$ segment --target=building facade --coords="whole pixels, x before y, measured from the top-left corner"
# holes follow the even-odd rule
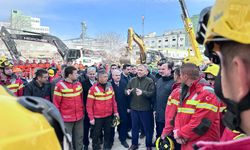
[[[50,31],[49,27],[45,26],[41,26],[41,23],[40,18],[33,17],[24,15],[20,11],[16,10],[12,10],[10,19],[11,21],[11,28],[19,30],[25,30],[34,32],[43,33],[49,33]]]

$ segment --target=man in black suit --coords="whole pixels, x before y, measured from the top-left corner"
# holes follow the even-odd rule
[[[87,72],[86,76],[87,76],[86,80],[85,80],[81,82],[83,89],[83,94],[84,106],[86,106],[87,96],[88,96],[88,92],[92,85],[96,83],[96,68],[94,67],[89,67],[88,69],[87,67]],[[83,142],[84,146],[84,150],[88,150],[89,140],[89,135],[90,123],[87,113],[86,108],[85,110],[84,127],[84,138]]]

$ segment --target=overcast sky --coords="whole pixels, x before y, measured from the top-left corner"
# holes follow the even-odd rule
[[[101,33],[110,32],[116,32],[126,38],[127,34],[127,29],[132,26],[138,34],[142,34],[142,15],[146,16],[145,17],[144,33],[155,32],[160,35],[165,31],[171,29],[183,28],[183,23],[180,16],[181,12],[180,6],[178,0],[0,0],[0,21],[8,21],[10,16],[11,9],[21,10],[23,14],[41,18],[41,25],[49,26],[51,33],[64,39],[75,38],[80,36],[81,31],[81,27],[80,23],[84,20],[87,24],[87,36],[93,37]],[[213,4],[215,0],[186,0],[190,15],[199,14],[202,9]]]

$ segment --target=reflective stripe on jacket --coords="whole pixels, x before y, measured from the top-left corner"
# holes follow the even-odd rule
[[[220,135],[220,111],[219,113],[220,106],[220,102],[214,93],[213,88],[209,87],[209,84],[204,79],[200,78],[193,83],[188,89],[186,95],[182,95],[183,99],[180,102],[177,113],[175,121],[175,128],[177,131],[178,136],[182,138],[187,139],[187,143],[182,145],[182,150],[189,150],[193,149],[192,145],[198,141],[202,140],[203,141],[219,141]]]
[[[80,83],[80,82],[69,83],[64,80],[58,82],[55,87],[53,97],[53,102],[60,112],[64,121],[67,122],[77,121],[83,118],[84,114],[84,109],[82,91],[82,87]]]
[[[111,115],[118,112],[117,109],[117,104],[115,98],[114,92],[112,87],[109,83],[107,84],[105,89],[98,83],[97,83],[93,85],[89,90],[87,101],[87,105],[86,107],[90,120],[92,120],[95,118],[103,118]]]

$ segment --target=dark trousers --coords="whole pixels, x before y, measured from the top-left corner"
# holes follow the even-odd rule
[[[120,118],[120,124],[117,128],[119,135],[119,139],[122,143],[123,142],[126,140],[128,132],[128,115],[126,111],[121,112],[120,110],[119,114]],[[115,128],[112,128],[112,131],[111,142],[115,141],[114,140],[115,132]]]
[[[86,114],[84,120],[84,130],[83,143],[86,147],[87,146],[89,145],[89,136],[90,122],[89,118]]]
[[[68,133],[70,134],[72,138],[72,142],[73,144],[74,150],[82,150],[83,148],[83,133],[84,135],[83,126],[83,119],[81,119],[81,120],[73,122],[63,122],[65,123],[65,127],[67,132]]]
[[[153,122],[153,115],[152,111],[141,111],[131,110],[132,126],[132,145],[138,145],[139,130],[140,122],[142,123],[144,131],[145,131],[146,139],[146,145],[147,147],[151,147],[152,145],[153,130],[152,126]]]
[[[106,148],[110,149],[111,147],[111,141],[110,143],[111,138],[111,134],[112,130],[111,126],[112,116],[107,116],[109,117],[101,118],[95,118],[95,123],[93,129],[93,137],[92,142],[93,150],[99,150],[100,148],[100,146],[98,142],[100,135],[102,131],[103,128],[104,130],[104,148]]]
[[[161,136],[163,129],[165,125],[165,123],[159,122],[156,121],[156,139]]]

